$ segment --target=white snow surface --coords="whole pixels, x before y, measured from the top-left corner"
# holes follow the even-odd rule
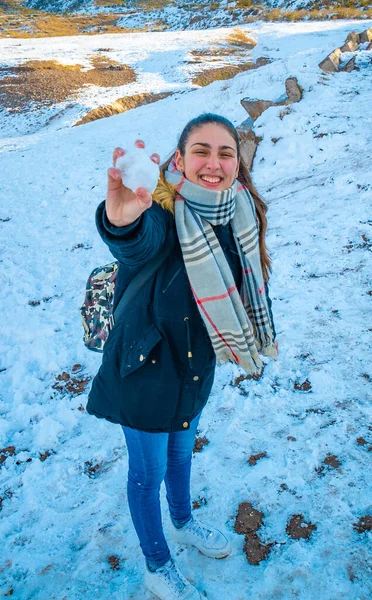
[[[0,188],[2,347],[0,358],[0,448],[16,447],[0,466],[0,595],[22,600],[151,599],[143,584],[143,559],[130,517],[126,492],[127,453],[121,428],[85,414],[88,389],[79,394],[54,388],[57,376],[79,363],[78,379],[95,375],[101,359],[83,346],[79,309],[90,270],[113,259],[95,231],[94,216],[97,204],[105,197],[106,172],[114,147],[144,139],[149,152],[158,152],[163,159],[170,154],[185,123],[204,110],[223,114],[239,125],[247,116],[239,101],[244,97],[274,100],[282,96],[286,77],[296,76],[305,93],[301,102],[288,108],[269,107],[255,123],[254,132],[262,138],[254,163],[253,180],[268,204],[268,244],[274,264],[270,287],[280,352],[278,361],[268,363],[262,378],[232,385],[240,370],[229,364],[218,369],[210,400],[202,416],[199,433],[211,442],[193,458],[192,497],[202,505],[194,512],[202,520],[226,529],[234,547],[231,557],[217,563],[192,549],[169,543],[184,572],[212,600],[289,600],[367,600],[371,598],[371,532],[358,533],[354,525],[363,515],[371,514],[371,319],[371,245],[372,73],[371,50],[358,52],[356,72],[323,74],[316,65],[353,30],[363,31],[368,22],[330,22],[250,25],[258,42],[253,55],[276,58],[271,64],[204,88],[182,92],[150,105],[76,128],[45,129],[33,134],[0,140]],[[233,532],[239,503],[250,502],[265,515],[258,535],[264,543],[273,543],[269,557],[257,566],[249,565],[243,551],[244,536]],[[292,540],[286,532],[286,524],[295,513],[317,526],[308,540]],[[144,60],[153,60],[154,70],[143,81],[151,92],[156,74],[152,42],[170,39],[161,33],[142,35]],[[51,56],[62,40],[17,40],[19,53],[38,43],[40,56]],[[85,37],[71,39],[72,60],[80,63]],[[328,455],[335,455],[341,464],[336,469],[322,463]],[[2,40],[6,60],[12,60],[11,42]],[[251,454],[266,453],[253,467],[247,462]],[[177,32],[180,48],[187,44],[188,33]],[[306,392],[294,388],[307,379],[312,387]],[[162,494],[165,533],[170,521]],[[117,556],[120,569],[113,569],[108,559]],[[96,46],[104,45],[100,35]]]

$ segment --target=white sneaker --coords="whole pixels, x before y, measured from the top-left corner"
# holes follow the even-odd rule
[[[180,529],[175,528],[172,521],[170,531],[173,540],[181,544],[190,544],[198,548],[205,555],[212,558],[224,558],[231,553],[231,548],[230,543],[226,536],[219,530],[210,526],[205,525],[193,517],[185,526]]]
[[[154,572],[149,571],[146,567],[145,579],[145,583],[148,589],[161,600],[204,600],[199,592],[183,575],[172,558],[164,565]]]

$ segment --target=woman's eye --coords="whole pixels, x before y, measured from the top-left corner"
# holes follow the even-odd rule
[[[233,158],[233,156],[229,154],[222,154],[221,156],[224,158]]]

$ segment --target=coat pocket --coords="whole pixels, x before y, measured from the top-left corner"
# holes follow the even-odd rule
[[[121,378],[131,374],[141,367],[145,365],[151,352],[158,343],[163,339],[162,336],[154,324],[152,324],[145,330],[140,339],[136,343],[132,344],[128,350],[124,351],[120,367],[120,372]]]

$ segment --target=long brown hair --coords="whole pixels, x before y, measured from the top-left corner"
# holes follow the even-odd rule
[[[268,281],[271,270],[271,261],[267,249],[265,240],[267,228],[267,205],[260,196],[252,181],[248,168],[241,156],[240,151],[240,143],[237,131],[233,124],[227,118],[211,113],[204,113],[188,122],[184,128],[179,139],[177,148],[184,157],[187,142],[192,131],[207,124],[216,124],[225,128],[235,141],[237,148],[237,155],[240,162],[239,170],[237,179],[248,189],[254,201],[257,216],[259,224],[259,243],[261,264],[264,280]],[[153,196],[154,201],[160,204],[164,207],[174,212],[174,201],[176,193],[175,187],[166,182],[165,177],[165,173],[175,154],[174,152],[171,157],[162,164],[160,168],[160,182]]]

